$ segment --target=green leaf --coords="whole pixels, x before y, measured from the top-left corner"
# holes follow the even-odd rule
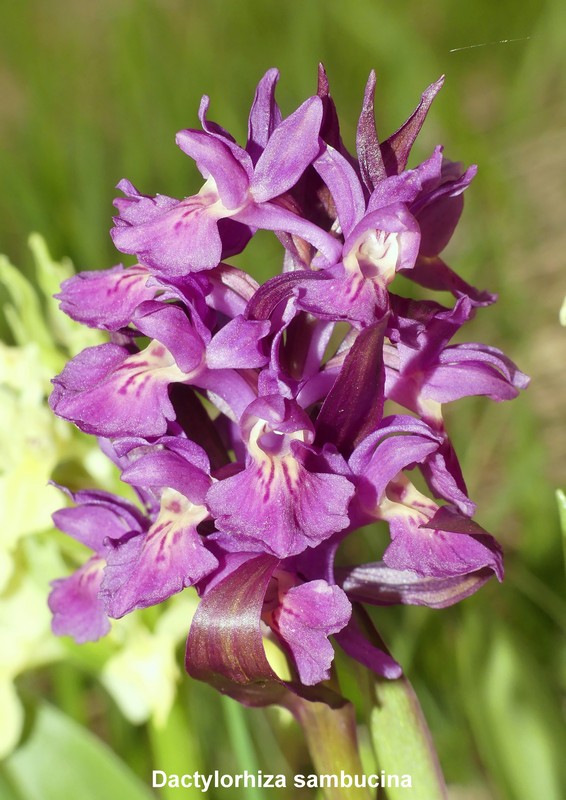
[[[22,800],[21,796],[15,792],[13,788],[6,779],[1,768],[0,769],[0,797],[4,800]]]
[[[235,756],[239,771],[242,772],[246,769],[251,772],[256,772],[261,769],[247,723],[243,707],[231,698],[222,695],[221,702],[224,710],[226,726],[232,751]],[[250,800],[262,800],[263,796],[262,790],[257,788],[246,788],[246,797]]]
[[[560,523],[563,535],[563,543],[565,563],[566,563],[566,497],[565,493],[561,490],[557,490],[556,495],[558,506]]]
[[[562,716],[548,681],[545,668],[529,655],[529,642],[512,633],[497,617],[488,621],[469,612],[464,618],[463,634],[458,643],[464,697],[468,708],[468,715],[482,760],[500,788],[501,795],[514,800],[529,800],[534,797],[555,800],[564,797],[563,788],[564,772],[562,755],[566,746]]]
[[[86,347],[97,345],[107,340],[104,333],[84,326],[69,317],[59,309],[59,302],[54,296],[60,289],[62,282],[74,275],[73,265],[69,259],[64,259],[58,262],[53,260],[50,254],[45,241],[39,234],[35,233],[29,236],[29,246],[32,252],[36,268],[35,279],[38,289],[43,296],[43,303],[45,307],[45,319],[54,342],[60,347],[64,347],[71,355],[75,355]]]
[[[65,259],[60,262],[53,261],[44,238],[35,232],[29,235],[28,243],[34,259],[36,267],[36,276],[37,284],[49,304],[54,308],[58,308],[58,303],[52,296],[59,291],[61,283],[74,275],[74,271],[73,266],[69,259]]]
[[[405,800],[410,793],[411,800],[446,800],[447,795],[445,782],[430,732],[418,699],[408,679],[403,676],[397,679],[386,679],[378,676],[372,671],[360,667],[360,683],[366,696],[364,706],[364,711],[378,767],[387,776],[398,776],[400,786],[385,786],[387,800]],[[372,645],[387,653],[387,648],[377,632],[368,614],[356,607],[355,612],[357,621],[365,636]],[[409,793],[407,783],[409,779],[411,786]]]
[[[11,297],[11,303],[4,307],[4,311],[16,343],[21,346],[33,341],[38,344],[46,358],[51,359],[59,366],[59,355],[54,347],[52,337],[45,323],[41,306],[38,296],[33,286],[18,268],[12,265],[5,256],[0,256],[0,281],[5,287]]]
[[[39,708],[30,736],[25,742],[5,763],[5,773],[17,792],[27,800],[60,800],[64,798],[79,798],[83,800],[99,800],[102,796],[107,800],[150,800],[154,797],[149,790],[113,752],[92,734],[52,707],[45,704]]]
[[[159,768],[168,774],[203,773],[204,769],[199,746],[198,729],[195,725],[191,725],[180,703],[176,703],[172,708],[165,725],[157,727],[151,720],[148,727],[154,763],[159,765]],[[179,800],[179,788],[165,786],[160,791],[160,796],[165,800]]]

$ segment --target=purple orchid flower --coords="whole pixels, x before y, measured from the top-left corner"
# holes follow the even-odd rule
[[[150,447],[141,447],[141,454],[122,471],[122,480],[135,486],[148,487],[158,497],[159,506],[151,525],[147,530],[128,534],[111,542],[107,555],[107,565],[100,588],[100,597],[110,615],[117,619],[137,608],[143,608],[163,601],[184,588],[195,584],[216,568],[218,561],[207,549],[198,529],[199,524],[210,516],[204,500],[211,482],[209,462],[205,452],[196,444],[183,438],[166,436]]]
[[[291,188],[320,152],[319,132],[322,116],[322,106],[319,97],[312,97],[291,115],[272,129],[272,114],[262,126],[270,132],[268,137],[253,129],[251,143],[254,156],[265,139],[263,150],[254,164],[251,154],[223,135],[212,131],[205,120],[204,131],[184,130],[177,135],[177,145],[195,161],[206,182],[197,195],[180,201],[160,195],[154,198],[140,194],[130,182],[124,180],[118,186],[127,197],[115,202],[120,213],[112,233],[116,246],[125,253],[137,253],[142,262],[158,273],[174,276],[214,268],[228,252],[232,254],[242,248],[234,243],[233,232],[223,238],[219,223],[225,220],[231,220],[248,229],[282,230],[306,239],[320,252],[322,261],[332,263],[338,246],[333,238],[273,201]],[[245,234],[236,228],[240,239],[246,239]]]
[[[314,438],[314,431],[307,415],[299,406],[278,396],[257,398],[242,416],[242,438],[247,448],[246,466],[242,472],[215,483],[208,492],[207,502],[219,530],[248,546],[253,542],[260,550],[282,557],[294,555],[310,546],[314,546],[348,525],[347,507],[354,490],[352,485],[344,476],[310,471],[305,463],[308,449]]]
[[[70,577],[56,580],[52,584],[53,588],[49,598],[49,606],[53,614],[53,630],[57,635],[72,635],[78,643],[97,640],[109,632],[110,624],[100,592],[107,557],[112,548],[112,542],[132,532],[140,534],[147,528],[147,520],[140,510],[131,504],[104,492],[81,491],[69,495],[77,505],[54,512],[54,521],[57,527],[93,551],[91,558]]]
[[[55,582],[50,599],[55,631],[88,642],[107,633],[111,619],[160,603],[191,585],[201,597],[187,641],[187,672],[250,705],[285,702],[293,695],[334,704],[340,701],[326,683],[332,677],[334,645],[380,675],[396,679],[402,671],[379,637],[362,606],[407,603],[442,608],[471,595],[492,576],[503,579],[502,552],[495,539],[472,520],[475,510],[442,414],[442,405],[474,394],[500,401],[513,399],[529,380],[499,349],[480,343],[451,343],[455,334],[496,296],[473,287],[439,258],[462,215],[463,195],[476,172],[446,159],[440,146],[416,168],[406,169],[409,153],[443,80],[430,85],[400,130],[380,142],[374,120],[375,75],[370,75],[357,128],[355,157],[345,149],[325,72],[320,68],[317,93],[284,119],[274,98],[278,72],[270,69],[259,83],[249,116],[247,144],[241,148],[227,131],[207,118],[209,100],[203,97],[199,113],[202,129],[180,131],[176,143],[194,160],[206,183],[197,194],[181,200],[143,195],[125,180],[112,235],[119,250],[137,256],[136,266],[83,273],[62,284],[61,309],[81,323],[109,332],[110,341],[76,355],[55,380],[50,402],[55,413],[100,438],[103,449],[138,493],[139,507],[98,491],[69,495],[76,504],[55,514],[56,525],[91,548],[94,556],[72,576]],[[253,277],[222,260],[242,251],[258,229],[274,231],[283,245],[282,272],[260,286]],[[336,567],[337,552],[347,554],[351,534],[377,520],[389,526],[389,541],[376,544],[369,563]],[[448,291],[456,298],[453,307],[397,295],[399,273],[428,290]],[[283,681],[269,665],[262,643],[268,635],[288,658],[292,679]],[[422,493],[412,483],[412,470],[424,478]]]

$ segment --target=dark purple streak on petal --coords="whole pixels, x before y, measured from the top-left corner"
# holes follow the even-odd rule
[[[316,443],[319,447],[328,442],[334,444],[345,457],[349,456],[356,445],[366,436],[375,430],[382,418],[383,408],[384,369],[383,362],[383,340],[386,323],[385,319],[360,332],[347,356],[340,372],[323,405],[316,421]]]
[[[377,183],[387,177],[375,126],[374,101],[376,78],[375,73],[372,69],[365,90],[362,111],[359,118],[357,132],[356,143],[362,177],[370,195]]]
[[[444,75],[440,78],[426,89],[417,108],[404,124],[381,145],[381,151],[387,175],[394,175],[403,171],[407,163],[410,151],[427,115],[429,109],[436,95],[444,83]]]
[[[337,582],[344,590],[352,601],[377,605],[405,604],[426,606],[432,608],[444,608],[454,604],[474,593],[493,576],[493,570],[484,567],[478,571],[451,577],[422,577],[409,570],[397,570],[389,568],[382,562],[375,562],[355,567],[337,568],[335,574]]]

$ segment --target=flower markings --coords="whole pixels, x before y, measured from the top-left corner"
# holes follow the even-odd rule
[[[62,309],[79,322],[108,332],[110,341],[76,355],[55,380],[50,402],[55,413],[93,434],[138,494],[140,508],[102,492],[70,495],[77,505],[56,513],[58,527],[91,547],[94,556],[75,575],[55,582],[50,600],[55,631],[87,642],[108,632],[110,621],[194,587],[200,599],[187,640],[187,673],[248,704],[291,703],[295,695],[336,705],[342,701],[329,688],[335,643],[350,656],[386,678],[397,678],[402,670],[381,641],[361,605],[419,604],[441,609],[472,594],[492,576],[503,578],[501,547],[471,518],[476,513],[442,415],[442,404],[478,394],[499,401],[513,399],[529,381],[501,351],[480,343],[451,343],[456,333],[495,296],[472,287],[440,258],[462,213],[463,195],[476,172],[446,159],[440,146],[417,167],[406,169],[411,148],[443,80],[430,85],[403,126],[383,142],[376,134],[374,116],[375,75],[369,76],[357,129],[355,156],[345,149],[326,75],[321,67],[317,93],[284,119],[274,98],[279,73],[270,69],[259,83],[250,111],[245,148],[209,117],[207,96],[198,111],[202,129],[180,131],[176,143],[196,164],[205,181],[198,194],[184,199],[143,195],[125,180],[112,235],[119,250],[137,256],[136,266],[82,274],[65,282],[59,295]],[[274,231],[284,248],[282,272],[262,284],[222,259],[241,252],[259,229]],[[378,520],[390,531],[385,545],[376,538],[368,563],[336,567],[337,553],[348,556],[350,535]],[[432,291],[451,292],[454,306],[399,296],[399,274]],[[266,660],[264,637],[274,640],[288,659],[292,677],[283,681]],[[423,475],[423,492],[412,481],[413,470]]]
[[[209,517],[209,513],[204,501],[210,482],[208,458],[202,449],[192,442],[177,437],[163,437],[158,444],[148,448],[123,471],[122,480],[135,486],[150,487],[159,500],[159,508],[151,525],[146,531],[126,536],[112,542],[107,555],[107,565],[100,589],[100,596],[112,618],[119,618],[137,608],[143,608],[160,603],[185,588],[194,585],[217,566],[217,559],[206,548],[197,526]]]
[[[247,448],[245,470],[212,485],[207,495],[207,502],[219,530],[249,547],[253,545],[281,558],[292,556],[318,544],[349,524],[347,508],[354,491],[353,485],[344,476],[311,471],[306,465],[309,447],[314,439],[314,431],[307,415],[297,404],[277,396],[260,397],[247,409],[242,419],[242,438]]]
[[[60,300],[60,309],[73,319],[91,327],[112,331],[116,331],[130,324],[134,311],[143,302],[154,298],[158,290],[158,286],[151,286],[151,274],[147,268],[138,264],[125,269],[121,264],[108,270],[92,271],[84,271],[64,281],[61,286],[61,292],[54,296]]]
[[[55,389],[50,398],[52,408],[59,416],[74,422],[85,432],[107,437],[132,436],[138,435],[147,437],[163,435],[166,431],[168,422],[174,418],[174,412],[167,391],[170,384],[176,382],[189,382],[202,372],[204,359],[204,343],[181,309],[156,302],[149,307],[139,307],[134,315],[134,322],[141,333],[151,334],[156,326],[160,328],[157,339],[153,339],[143,350],[132,353],[129,347],[110,343],[86,349],[72,360],[55,380]],[[166,345],[173,347],[173,352]]]

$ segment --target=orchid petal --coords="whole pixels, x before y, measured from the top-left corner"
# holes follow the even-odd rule
[[[440,90],[444,81],[444,75],[439,80],[429,86],[423,94],[419,104],[413,113],[399,129],[381,144],[381,150],[386,171],[388,175],[397,174],[404,170],[408,160],[409,154],[416,138],[426,118],[429,109],[436,95]]]
[[[105,492],[80,491],[70,495],[77,505],[56,511],[53,515],[53,521],[56,527],[91,549],[98,555],[104,555],[108,547],[106,543],[108,539],[118,539],[131,530],[141,530],[143,525],[143,516],[137,508],[127,501]]]
[[[138,307],[133,317],[133,321],[136,326],[143,334],[157,342],[161,343],[173,357],[180,370],[187,375],[198,372],[204,361],[205,353],[205,343],[181,307],[156,301],[146,301]],[[210,334],[206,331],[208,339]]]
[[[443,173],[437,187],[429,192],[425,192],[410,209],[418,221],[422,232],[421,247],[422,256],[429,257],[437,255],[444,250],[450,240],[462,213],[464,201],[461,194],[471,182],[477,171],[477,167],[473,166],[460,175],[460,165],[445,161],[443,163]],[[457,168],[456,176],[451,177],[450,173],[452,165]]]
[[[184,380],[188,377],[176,365],[170,353],[157,342],[152,342],[145,350],[130,356],[127,350],[116,345],[108,344],[88,348],[69,362],[61,374],[54,380],[55,388],[50,399],[51,406],[58,415],[75,423],[85,432],[107,437],[135,435],[158,436],[165,433],[168,420],[174,419],[174,411],[166,391],[171,382]]]
[[[346,627],[335,635],[336,641],[347,654],[377,674],[392,680],[399,678],[402,674],[402,670],[399,664],[385,651],[368,640],[361,631],[356,621],[353,617]]]
[[[292,457],[280,461],[266,457],[262,462],[255,462],[238,474],[215,483],[208,492],[207,503],[220,530],[233,536],[242,543],[242,548],[252,546],[279,557],[294,555],[323,541],[335,532],[344,529],[348,525],[347,506],[353,492],[353,485],[343,476],[311,473]]]
[[[216,567],[218,561],[205,547],[197,531],[197,525],[209,515],[205,506],[194,505],[178,492],[170,489],[163,492],[160,511],[156,520],[146,534],[141,534],[113,543],[107,557],[107,564],[100,590],[100,595],[110,616],[118,618],[137,608],[143,608],[160,603],[183,589],[196,583]]]
[[[264,202],[259,205],[251,205],[238,212],[235,216],[239,221],[255,228],[285,232],[303,239],[321,253],[313,261],[313,265],[324,266],[333,264],[340,260],[342,247],[340,242],[331,235],[309,221],[274,203]]]
[[[210,99],[207,95],[203,95],[199,108],[198,116],[204,131],[208,136],[216,139],[229,150],[234,159],[243,169],[250,179],[253,172],[253,167],[251,159],[248,153],[238,145],[230,133],[216,123],[207,119],[208,110],[210,103]]]
[[[129,324],[133,313],[142,301],[153,299],[159,287],[146,285],[151,272],[145,267],[138,264],[125,269],[120,265],[107,270],[84,271],[64,281],[61,286],[61,292],[55,296],[60,302],[60,309],[73,319],[92,327],[110,330],[116,330]]]
[[[384,553],[383,560],[388,567],[400,570],[410,570],[422,577],[448,578],[488,568],[501,580],[503,575],[501,549],[497,542],[479,526],[468,519],[444,509],[440,509],[431,519],[421,525],[411,514],[400,514],[389,519],[392,541]]]
[[[351,605],[342,589],[323,580],[316,580],[290,588],[286,593],[281,604],[273,616],[276,631],[290,649],[301,681],[305,685],[313,685],[330,677],[330,666],[334,656],[333,648],[328,639],[329,635],[336,633],[347,625],[351,615]]]
[[[121,479],[125,482],[135,486],[162,487],[169,487],[182,494],[193,503],[199,505],[203,504],[206,493],[212,482],[208,474],[189,460],[179,453],[168,450],[156,450],[142,455],[122,472]],[[195,443],[189,443],[196,448]]]
[[[248,120],[248,140],[246,149],[255,163],[265,149],[270,137],[281,122],[281,113],[274,97],[276,85],[279,79],[279,71],[273,68],[267,71],[258,84]]]
[[[270,333],[270,325],[268,321],[245,320],[242,316],[237,316],[228,322],[213,338],[207,348],[206,354],[207,364],[210,368],[256,368],[264,366],[269,361],[268,356],[263,353],[261,347],[262,339]]]
[[[423,396],[440,403],[446,403],[466,397],[482,395],[498,401],[514,399],[519,394],[519,390],[511,383],[496,369],[484,361],[468,361],[463,365],[457,363],[438,365],[430,371],[423,386]]]
[[[361,440],[376,428],[382,418],[384,374],[383,363],[383,341],[385,321],[374,324],[360,332],[353,345],[335,382],[325,400],[316,421],[317,442],[332,442],[343,454],[348,455]]]
[[[375,73],[372,69],[365,88],[363,106],[358,122],[356,143],[362,177],[367,189],[371,193],[377,184],[387,176],[376,131],[374,111],[374,100],[376,81]]]
[[[431,183],[435,186],[440,183],[443,160],[441,147],[436,147],[431,157],[413,169],[404,171],[399,175],[394,175],[384,179],[377,184],[368,201],[367,211],[371,212],[392,204],[401,203],[411,204],[424,194]],[[411,206],[411,213],[415,214],[413,207]]]
[[[314,161],[321,149],[318,136],[322,117],[322,104],[319,97],[312,97],[307,100],[292,114],[281,122],[273,132],[256,164],[251,185],[251,193],[256,203],[262,203],[281,195],[295,185],[307,167]]]
[[[336,575],[338,582],[353,601],[378,605],[402,604],[419,605],[440,609],[448,607],[464,599],[474,593],[494,575],[491,569],[483,568],[477,571],[450,577],[422,577],[409,570],[390,569],[382,561],[355,567],[336,569]]]
[[[218,196],[213,192],[207,192],[179,201],[159,196],[154,200],[133,198],[139,205],[132,205],[128,210],[128,214],[121,212],[121,216],[115,219],[115,227],[110,231],[115,245],[122,252],[135,254],[140,260],[158,274],[181,276],[188,272],[211,269],[220,262],[222,254],[222,243],[218,227],[218,220],[229,214],[229,210],[217,206]],[[121,210],[120,200],[115,202]]]
[[[177,133],[176,142],[182,151],[194,159],[205,180],[212,176],[218,190],[218,194],[225,208],[231,210],[240,206],[245,203],[249,186],[249,176],[232,154],[230,147],[220,139],[202,131],[186,129]]]
[[[343,156],[333,148],[328,145],[323,152],[315,161],[313,165],[328,187],[330,191],[336,207],[337,217],[340,223],[341,230],[346,237],[363,216],[365,209],[365,201],[362,188],[358,178],[353,168]]]
[[[437,440],[429,436],[407,434],[383,439],[383,431],[378,431],[364,439],[353,453],[349,463],[353,470],[362,480],[364,498],[366,503],[377,506],[383,498],[388,484],[403,469],[410,468],[413,464],[423,461],[438,449],[439,444]],[[373,454],[368,458],[369,454],[373,449]],[[381,440],[377,447],[374,445]]]
[[[95,641],[106,635],[110,629],[110,624],[103,604],[99,598],[98,593],[103,574],[105,559],[95,556],[69,577],[53,581],[51,593],[49,597],[49,607],[53,614],[52,628],[55,635],[71,635],[79,645],[91,641]]]
[[[369,276],[374,276],[384,285],[388,284],[393,278],[396,271],[400,269],[410,269],[415,262],[418,254],[420,238],[419,226],[414,218],[402,203],[397,203],[374,211],[363,217],[347,238],[344,245],[344,253],[356,252],[358,261]],[[386,234],[385,242],[378,236],[370,234]]]

